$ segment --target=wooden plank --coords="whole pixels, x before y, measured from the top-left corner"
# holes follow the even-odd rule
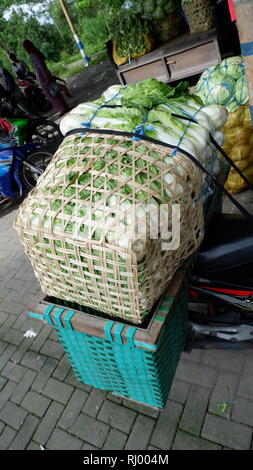
[[[171,76],[171,80],[176,80],[185,77],[194,75],[201,72],[205,69],[220,62],[220,57],[217,53],[216,47],[213,40],[209,42],[195,47],[194,47],[186,51],[181,52],[174,55],[171,55],[166,58],[166,61],[170,68]]]
[[[166,82],[169,80],[169,75],[167,69],[165,69],[165,65],[162,59],[146,64],[124,72],[122,74],[126,83],[135,83],[139,81],[143,80],[147,78],[156,78],[161,81]]]
[[[221,59],[215,30],[191,36],[189,32],[163,45],[151,52],[122,66],[116,67],[117,74],[121,84],[134,83],[149,78],[155,78],[166,83],[188,77],[202,72],[209,67],[220,63]]]
[[[121,72],[117,69],[116,68],[117,75],[121,85],[125,85],[126,83],[124,79],[124,73]]]
[[[222,59],[221,56],[220,50],[219,47],[218,40],[216,37],[213,42],[214,42],[214,48],[215,46],[217,56],[219,61],[218,63],[220,63]],[[230,55],[231,57],[232,52]]]
[[[169,82],[171,77],[170,73],[170,69],[167,64],[166,61],[165,57],[162,57],[161,59],[163,64],[164,70],[166,74],[167,78],[167,82]]]
[[[136,67],[140,65],[144,65],[151,62],[155,61],[163,57],[184,51],[191,48],[202,44],[216,38],[216,34],[214,28],[208,32],[194,35],[192,35],[188,32],[182,35],[167,43],[160,46],[149,53],[134,60],[131,60],[131,64],[126,64],[117,67],[119,71],[123,72],[123,71],[131,69]]]

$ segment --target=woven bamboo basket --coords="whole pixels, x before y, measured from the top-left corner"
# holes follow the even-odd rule
[[[193,0],[192,2],[186,3],[182,2],[182,8],[184,12],[189,26],[190,32],[192,34],[203,32],[210,30],[214,25],[214,17],[212,9],[210,0]]]
[[[184,23],[183,19],[178,10],[172,12],[166,16],[163,20],[154,20],[152,23],[152,29],[155,37],[163,42],[167,42],[178,36],[182,31],[184,27]]]
[[[85,305],[135,323],[140,323],[166,288],[178,266],[199,247],[203,234],[203,208],[201,202],[194,203],[201,190],[201,175],[195,164],[179,151],[172,158],[170,149],[147,141],[134,141],[125,136],[91,133],[83,135],[76,134],[66,137],[38,182],[21,206],[15,218],[14,226],[19,234],[43,291],[48,295]],[[178,248],[163,250],[160,235],[153,239],[149,235],[135,238],[129,238],[129,226],[122,222],[125,215],[121,207],[128,201],[136,210],[149,204],[157,198],[172,211],[172,204],[180,204],[180,242]],[[174,178],[174,182],[170,184],[165,183],[163,177],[169,172]],[[155,177],[151,170],[153,163],[160,170]],[[159,183],[160,190],[152,189],[154,182]],[[145,183],[138,182],[140,175],[145,175]],[[170,156],[170,166],[163,159]],[[100,171],[95,165],[102,161]],[[171,199],[169,203],[166,194],[170,194]],[[126,171],[131,176],[126,177]]]

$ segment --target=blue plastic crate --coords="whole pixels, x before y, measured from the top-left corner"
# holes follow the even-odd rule
[[[41,319],[46,319],[54,328],[70,362],[78,380],[98,388],[110,391],[127,398],[158,408],[164,407],[189,330],[186,281],[184,272],[178,272],[174,277],[168,289],[155,310],[146,328],[132,326],[123,322],[114,321],[103,316],[96,315],[90,309],[70,310],[67,302],[63,305],[42,301],[31,315]]]

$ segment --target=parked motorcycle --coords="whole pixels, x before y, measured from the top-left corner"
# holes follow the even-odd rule
[[[35,142],[41,145],[46,145],[52,151],[56,151],[58,147],[63,139],[59,126],[53,121],[49,120],[45,118],[8,118],[8,121],[12,123],[15,128],[14,137],[16,137],[19,145]]]
[[[19,84],[16,88],[15,93],[9,96],[1,95],[0,98],[0,115],[6,117],[29,117],[38,116],[42,113],[46,112],[51,108],[51,104],[49,102],[43,94],[42,90],[34,84],[34,85],[27,79],[18,80]]]
[[[240,214],[220,214],[216,213],[213,217],[200,250],[189,275],[189,317],[193,335],[191,347],[208,349],[213,348],[253,348],[253,221]]]
[[[43,92],[35,82],[32,77],[28,77],[24,78],[17,78],[17,84],[19,88],[22,97],[24,97],[27,103],[26,104],[33,114],[44,113],[51,109],[52,105],[46,98]]]
[[[0,141],[0,203],[5,198],[15,198],[24,194],[35,186],[39,176],[45,169],[57,149],[63,138],[58,125],[52,121],[41,118],[37,119],[9,119],[8,121],[2,120],[5,128],[3,132],[3,137]],[[9,135],[6,134],[9,129]]]
[[[253,348],[253,215],[246,210],[233,196],[226,191],[225,186],[187,152],[182,152],[193,161],[206,175],[206,180],[211,187],[219,190],[219,196],[220,200],[217,206],[218,210],[212,215],[210,223],[207,224],[205,238],[198,252],[192,261],[192,265],[188,272],[188,278],[189,320],[191,328],[186,348],[189,352],[192,348],[209,349],[236,349]],[[212,143],[224,158],[229,165],[227,171],[231,166],[246,183],[249,189],[253,191],[253,185],[235,163],[210,135]],[[222,214],[222,194],[226,195],[242,214]],[[180,116],[181,119],[194,120]]]
[[[25,194],[35,186],[39,177],[45,170],[53,155],[49,152],[40,147],[40,144],[36,143],[32,143],[21,146],[12,146],[5,149],[1,149],[0,154],[0,193],[3,198],[10,198],[14,199]]]

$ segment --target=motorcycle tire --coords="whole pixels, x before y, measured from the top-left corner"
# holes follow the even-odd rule
[[[63,139],[63,136],[60,130],[59,125],[52,121],[45,118],[39,118],[33,119],[30,123],[30,130],[28,140],[30,142],[37,142],[43,145],[47,145],[47,149],[53,152],[55,152],[59,146]]]
[[[35,167],[35,169],[33,170],[23,164],[21,165],[19,173],[20,180],[23,188],[25,192],[32,190],[36,185],[41,172],[44,172],[47,166],[53,157],[53,154],[47,151],[43,150],[36,150],[35,152],[29,155],[26,159],[26,161]],[[40,173],[36,173],[36,167]]]

